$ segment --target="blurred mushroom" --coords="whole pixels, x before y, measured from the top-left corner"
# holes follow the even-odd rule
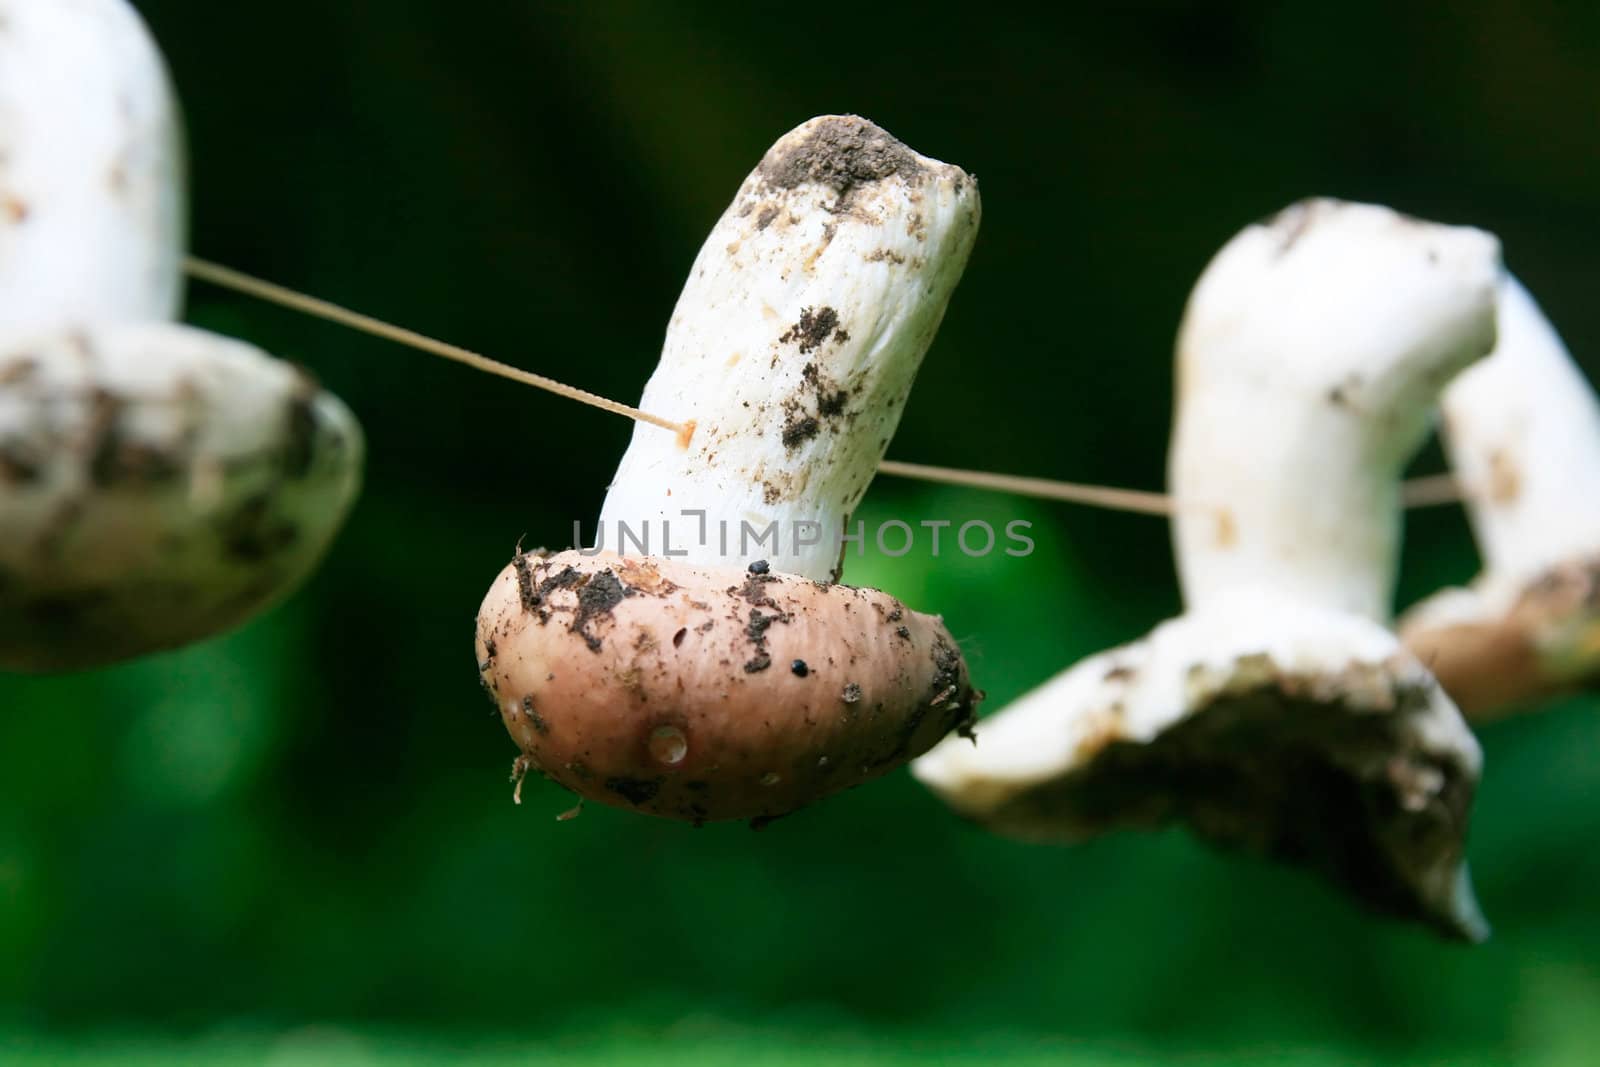
[[[1444,440],[1486,567],[1470,588],[1445,590],[1405,613],[1399,629],[1407,646],[1428,665],[1463,711],[1476,718],[1489,718],[1522,708],[1541,697],[1600,682],[1600,402],[1531,296],[1516,280],[1506,277],[1499,294],[1499,339],[1493,355],[1464,372],[1443,394]]]
[[[958,168],[920,156],[871,123],[849,115],[812,119],[780,139],[751,174],[701,250],[673,315],[660,363],[646,388],[642,407],[689,421],[689,435],[639,425],[601,510],[600,544],[618,551],[519,555],[497,580],[480,610],[476,645],[482,678],[524,754],[518,760],[587,799],[684,820],[750,819],[758,824],[893,769],[970,721],[977,700],[955,644],[938,618],[911,612],[887,594],[836,585],[848,521],[890,439],[917,370],[969,254],[980,216],[976,183]]]
[[[1170,460],[1176,554],[1187,611],[1139,641],[1084,660],[977,725],[977,745],[951,737],[914,764],[914,773],[960,813],[998,832],[1035,840],[1069,840],[1115,828],[1181,821],[1208,840],[1314,868],[1375,909],[1426,922],[1448,935],[1474,939],[1485,935],[1463,864],[1463,835],[1480,765],[1479,746],[1428,671],[1386,629],[1396,565],[1402,465],[1423,439],[1437,392],[1451,376],[1493,347],[1498,243],[1480,231],[1422,223],[1373,206],[1314,199],[1243,231],[1207,266],[1190,299],[1178,341],[1178,403]]]
[[[240,343],[171,322],[179,306],[184,204],[177,112],[161,58],[134,11],[122,0],[0,0],[0,668],[55,671],[96,666],[198,640],[239,623],[292,588],[310,570],[338,527],[356,491],[362,450],[360,429],[346,408],[299,370]]]

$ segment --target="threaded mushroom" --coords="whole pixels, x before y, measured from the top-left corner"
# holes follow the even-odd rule
[[[607,495],[594,549],[518,555],[496,580],[478,615],[477,652],[481,675],[521,751],[518,770],[535,769],[589,800],[693,822],[744,818],[759,824],[896,768],[970,720],[977,701],[955,643],[937,617],[915,613],[884,593],[836,585],[848,521],[892,435],[911,384],[970,251],[979,216],[976,182],[959,169],[916,154],[877,126],[853,116],[813,118],[778,141],[743,185],[695,260],[641,407],[685,420],[692,433],[677,435],[640,424]]]
[[[998,832],[1035,840],[1069,840],[1115,828],[1181,821],[1208,840],[1310,866],[1377,910],[1420,920],[1453,937],[1484,936],[1463,861],[1463,835],[1481,761],[1479,746],[1430,674],[1386,628],[1395,572],[1402,464],[1422,441],[1436,393],[1451,376],[1493,347],[1498,243],[1482,231],[1425,224],[1377,207],[1316,199],[1239,233],[1210,263],[1192,294],[1178,340],[1178,409],[1168,468],[1177,505],[1173,536],[1187,611],[1141,640],[1082,661],[977,725],[977,745],[951,737],[914,764],[914,773],[960,813]]]

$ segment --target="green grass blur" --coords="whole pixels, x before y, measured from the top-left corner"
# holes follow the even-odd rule
[[[477,686],[469,637],[478,601],[517,543],[567,545],[573,519],[591,523],[630,430],[621,420],[210,289],[193,290],[190,318],[306,364],[362,416],[371,449],[364,497],[324,567],[296,597],[238,632],[174,654],[88,675],[0,679],[0,1064],[17,1065],[1127,1063],[1591,1064],[1600,1060],[1600,718],[1592,697],[1489,728],[1470,858],[1494,940],[1467,950],[1365,915],[1301,874],[1212,852],[1178,832],[1112,837],[1067,850],[1020,846],[968,828],[902,773],[753,834],[738,825],[694,830],[597,807],[557,824],[570,798],[534,782],[511,804],[511,744]],[[628,401],[639,395],[688,264],[713,221],[771,140],[812,114],[852,110],[980,176],[985,203],[980,241],[889,453],[899,459],[1158,488],[1171,404],[1170,345],[1189,285],[1237,228],[1308,194],[1340,195],[1490,229],[1592,375],[1600,362],[1600,7],[1544,2],[1395,10],[1391,5],[1145,2],[1109,10],[1016,11],[951,4],[831,8],[444,0],[138,0],[169,56],[190,122],[195,252]],[[862,518],[1032,520],[1032,557],[868,556],[849,575],[945,616],[994,708],[1084,654],[1139,634],[1179,604],[1162,522],[880,479]],[[1459,512],[1419,513],[1409,527],[1403,600],[1471,575],[1477,563]]]

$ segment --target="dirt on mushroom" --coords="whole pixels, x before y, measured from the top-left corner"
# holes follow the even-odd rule
[[[767,821],[891,771],[928,749],[949,732],[969,728],[982,694],[973,689],[954,641],[938,618],[910,611],[888,594],[772,573],[749,573],[743,584],[729,584],[727,570],[673,560],[568,552],[551,556],[520,554],[498,577],[478,614],[477,659],[485,686],[522,751],[518,763],[597,803],[698,824],[718,820]],[[905,635],[884,628],[882,616],[896,616]],[[540,592],[532,606],[522,592],[528,584]]]

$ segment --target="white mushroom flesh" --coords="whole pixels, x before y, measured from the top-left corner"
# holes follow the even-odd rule
[[[0,0],[0,336],[74,327],[86,323],[171,319],[179,311],[184,201],[179,121],[162,57],[133,9],[121,0]]]
[[[639,424],[603,504],[600,529],[602,547],[638,554],[672,554],[690,563],[735,565],[765,558],[777,570],[819,580],[838,579],[842,536],[898,424],[912,384],[972,248],[980,213],[976,181],[960,169],[919,155],[873,124],[852,116],[826,116],[810,120],[779,140],[745,182],[701,249],[671,319],[659,365],[644,390],[640,407],[695,426],[687,444],[655,426]]]

